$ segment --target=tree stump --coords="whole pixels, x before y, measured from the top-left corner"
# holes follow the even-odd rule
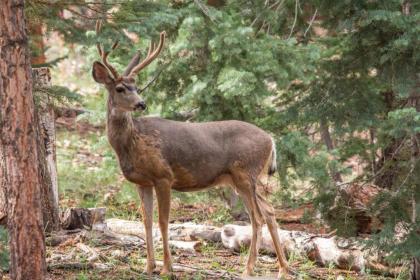
[[[83,229],[87,228],[91,229],[93,225],[99,223],[103,223],[105,219],[106,208],[69,208],[64,211],[60,216],[61,224],[62,228],[66,230]]]

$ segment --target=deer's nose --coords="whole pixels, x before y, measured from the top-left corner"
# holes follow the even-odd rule
[[[142,101],[138,102],[135,106],[135,109],[138,110],[138,109],[145,110],[146,110],[147,106],[144,101]]]

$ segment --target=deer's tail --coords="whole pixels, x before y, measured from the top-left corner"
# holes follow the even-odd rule
[[[273,175],[277,170],[277,157],[276,146],[275,142],[273,138],[271,138],[272,142],[271,160],[268,170],[268,175]]]

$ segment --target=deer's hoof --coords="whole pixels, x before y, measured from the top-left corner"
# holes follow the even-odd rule
[[[151,263],[147,263],[147,265],[144,271],[144,273],[148,275],[149,276],[153,275],[152,274],[157,272],[156,269],[156,264],[153,262],[149,262]]]
[[[289,274],[289,270],[286,266],[286,269],[285,267],[281,267],[279,270],[278,274],[277,279],[288,279]]]
[[[249,269],[247,268],[242,274],[242,278],[245,279],[247,279],[255,275],[254,271],[252,270],[254,269]]]
[[[163,279],[174,279],[174,276],[172,272],[172,267],[163,267],[160,273],[160,276],[163,277],[165,278]]]

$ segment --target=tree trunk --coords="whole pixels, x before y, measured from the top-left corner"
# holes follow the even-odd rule
[[[39,135],[35,120],[34,102],[32,92],[32,78],[27,34],[25,29],[24,0],[3,0],[0,10],[0,32],[2,36],[0,42],[0,141],[3,155],[5,159],[5,175],[2,179],[6,185],[8,223],[10,256],[10,279],[44,279],[46,272],[44,236],[42,219],[41,186],[40,173],[38,164],[40,157],[37,140]]]
[[[5,192],[6,190],[6,180],[2,179],[6,177],[5,168],[5,160],[4,158],[2,149],[0,147],[0,225],[7,225],[7,209]],[[0,121],[1,123],[1,118]]]
[[[43,29],[42,22],[40,21],[36,21],[34,22],[29,22],[28,25],[29,33],[31,40],[32,44],[31,45],[32,48],[31,65],[41,65],[46,63],[45,48],[45,46],[43,38]]]
[[[41,90],[35,100],[39,100],[35,109],[36,122],[41,135],[37,140],[37,144],[39,145],[40,157],[39,166],[41,182],[43,207],[43,215],[44,229],[48,232],[60,229],[58,198],[58,183],[56,163],[55,130],[55,121],[54,110],[49,96],[42,91]],[[51,77],[49,69],[45,67],[41,68],[33,69],[32,73],[33,79],[34,93],[38,89],[47,88],[51,86]]]
[[[392,139],[389,145],[383,149],[382,154],[380,158],[377,162],[376,169],[377,172],[383,170],[374,180],[374,184],[379,186],[385,189],[391,189],[395,182],[398,178],[399,174],[401,174],[401,168],[397,165],[398,161],[397,157],[398,151],[404,144],[402,139]]]
[[[320,124],[321,136],[323,141],[326,146],[328,151],[330,151],[334,149],[334,145],[331,137],[327,123],[323,120],[321,120]],[[335,170],[330,170],[332,178],[333,178],[336,183],[340,183],[342,182],[342,178],[340,173]]]
[[[413,280],[419,280],[420,278],[420,258],[413,258],[412,263],[410,275],[410,279]]]
[[[55,119],[53,107],[51,106],[49,98],[45,92],[40,92],[36,98],[39,101],[35,107],[35,122],[41,135],[37,142],[39,146],[40,156],[39,167],[41,182],[41,193],[43,209],[43,216],[44,230],[48,232],[60,229],[58,199],[58,183],[56,163],[55,130]],[[34,90],[34,96],[36,93],[36,89],[48,87],[51,85],[50,78],[50,73],[48,68],[39,68],[32,71]],[[5,224],[7,215],[6,206],[5,185],[0,187],[0,224]],[[0,168],[2,158],[0,153]],[[0,175],[2,174],[2,170],[0,170]],[[5,184],[3,180],[1,184]]]
[[[210,6],[216,7],[216,8],[224,6],[226,1],[224,0],[208,0],[207,3]]]

